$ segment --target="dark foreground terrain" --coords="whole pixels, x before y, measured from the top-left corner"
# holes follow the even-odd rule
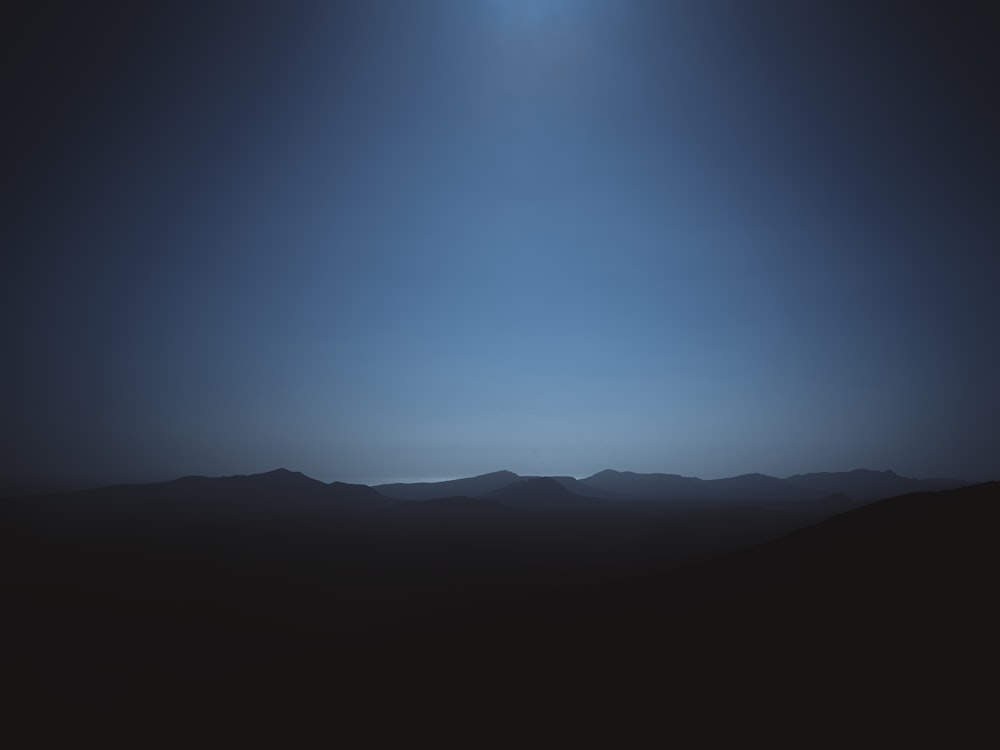
[[[552,480],[531,479],[477,496],[399,503],[365,486],[326,484],[281,471],[214,481],[203,478],[4,501],[2,587],[8,716],[30,721],[37,735],[89,724],[120,729],[134,724],[144,742],[208,719],[230,739],[272,719],[289,731],[309,725],[342,737],[360,728],[371,738],[400,731],[424,738],[457,733],[470,746],[543,719],[555,742],[610,722],[620,743],[631,729],[659,727],[661,744],[684,726],[706,737],[722,732],[747,738],[810,727],[804,745],[870,722],[889,740],[937,729],[950,739],[979,730],[994,710],[997,627],[999,483],[903,495],[860,506],[836,496],[803,503],[680,504],[612,502],[576,495]]]

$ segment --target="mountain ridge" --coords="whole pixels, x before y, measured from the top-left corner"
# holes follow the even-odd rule
[[[677,474],[623,471],[607,468],[587,477],[549,477],[574,494],[603,500],[706,502],[730,501],[747,502],[791,502],[819,500],[832,496],[845,496],[855,502],[866,502],[908,492],[931,491],[961,487],[969,483],[956,479],[918,479],[902,476],[891,470],[880,471],[857,469],[841,472],[817,472],[778,477],[757,472],[715,479],[705,479]],[[505,470],[497,472],[443,482],[377,484],[374,489],[396,500],[423,500],[459,494],[477,498],[517,482],[538,477],[521,475]]]
[[[943,478],[919,479],[902,476],[891,470],[854,469],[842,472],[811,472],[782,478],[759,473],[712,479],[664,473],[645,473],[605,469],[587,477],[555,476],[523,476],[506,469],[479,475],[436,482],[393,483],[373,485],[317,480],[303,473],[282,467],[265,472],[222,476],[188,475],[164,482],[132,483],[41,495],[36,497],[82,497],[99,491],[106,494],[140,495],[160,498],[177,492],[220,499],[224,497],[278,501],[292,497],[339,506],[372,507],[401,502],[418,502],[457,497],[487,499],[507,496],[507,502],[522,506],[528,494],[536,498],[536,504],[608,502],[659,502],[708,505],[722,503],[763,504],[813,502],[836,496],[859,504],[907,493],[953,489],[970,484],[963,480]]]

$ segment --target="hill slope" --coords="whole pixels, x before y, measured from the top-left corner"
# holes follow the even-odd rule
[[[70,703],[97,710],[126,701],[194,699],[244,713],[250,705],[271,711],[315,701],[326,708],[337,685],[339,706],[363,707],[390,690],[428,711],[446,704],[451,712],[489,708],[514,695],[547,708],[593,705],[625,711],[650,699],[658,712],[666,705],[751,705],[764,712],[855,704],[923,706],[943,688],[969,702],[974,673],[988,670],[998,621],[991,596],[1000,559],[994,536],[1000,514],[1000,485],[993,483],[944,492],[911,494],[881,501],[739,552],[681,566],[675,554],[691,537],[744,544],[748,526],[764,521],[761,533],[774,535],[773,511],[746,509],[660,515],[616,511],[616,502],[585,513],[531,513],[491,499],[465,498],[384,507],[369,513],[296,514],[287,525],[233,487],[251,488],[268,508],[292,486],[301,497],[346,492],[299,476],[278,474],[210,482],[191,478],[142,490],[114,489],[112,502],[99,494],[50,497],[33,517],[4,512],[0,574],[9,638],[19,646],[4,668],[23,699],[53,707]],[[152,498],[168,498],[180,485],[214,498],[215,521],[187,506],[172,517],[157,512],[116,526],[105,520],[88,526],[88,509],[137,508]],[[529,499],[535,491],[574,504],[579,499],[552,480],[528,480],[497,495]],[[245,524],[231,510],[256,508]]]

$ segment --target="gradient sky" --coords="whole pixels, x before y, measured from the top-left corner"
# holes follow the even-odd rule
[[[506,468],[522,473],[586,475],[607,467],[704,476],[877,468],[923,477],[1000,478],[1000,31],[988,13],[972,5],[852,2],[615,2],[600,0],[422,0],[409,2],[101,3],[99,8],[30,2],[3,17],[0,298],[3,393],[1,477],[10,482],[91,483],[254,472],[284,466],[327,480],[367,481],[452,477]]]

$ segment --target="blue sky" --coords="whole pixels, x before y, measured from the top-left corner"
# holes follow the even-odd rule
[[[283,465],[323,479],[366,481],[459,476],[506,468],[522,473],[586,475],[607,467],[715,476],[871,467],[918,475],[999,476],[998,256],[996,38],[971,9],[864,3],[674,3],[469,0],[465,2],[249,3],[24,13],[6,86],[17,107],[3,146],[5,195],[2,344],[11,359],[4,375],[3,477],[76,483],[255,472]]]

